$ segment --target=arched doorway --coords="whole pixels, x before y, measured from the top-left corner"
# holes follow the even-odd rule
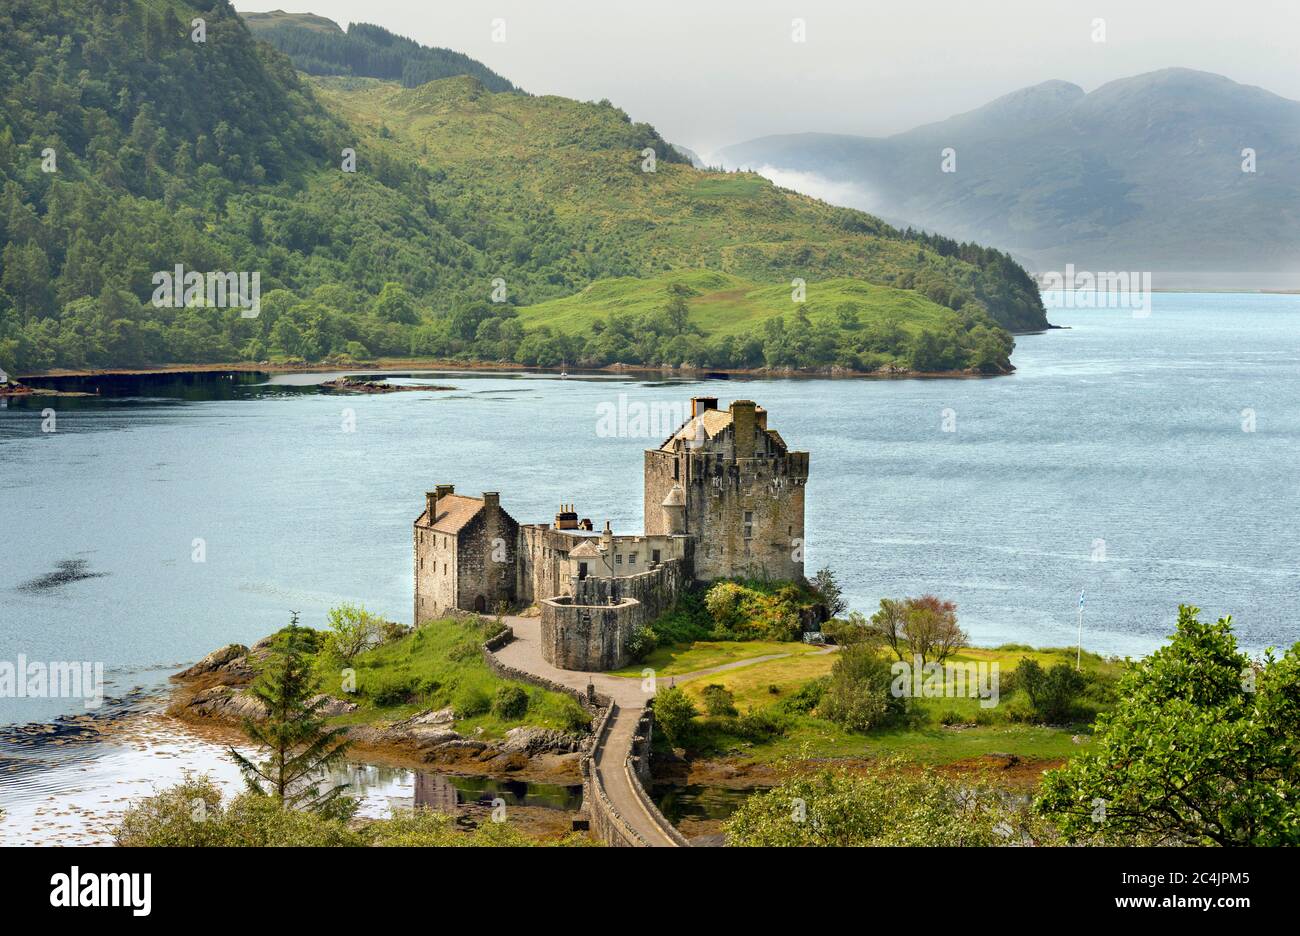
[[[486,610],[486,600],[484,596],[480,594],[474,599],[474,611],[478,613],[484,613]]]

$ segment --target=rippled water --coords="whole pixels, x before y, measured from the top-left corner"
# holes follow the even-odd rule
[[[791,447],[811,451],[807,565],[835,567],[854,606],[869,611],[882,596],[934,591],[957,602],[962,622],[976,643],[1072,644],[1079,591],[1087,588],[1084,645],[1113,654],[1149,652],[1168,634],[1180,600],[1237,617],[1239,638],[1253,651],[1299,639],[1300,296],[1161,294],[1149,319],[1121,311],[1069,311],[1053,316],[1072,329],[1018,339],[1015,376],[983,380],[761,380],[701,382],[497,373],[442,373],[424,378],[456,391],[337,397],[304,386],[332,375],[252,380],[212,377],[126,382],[82,381],[104,398],[9,401],[0,422],[0,659],[104,661],[111,693],[160,682],[168,672],[228,641],[251,642],[285,623],[292,608],[319,627],[328,606],[353,600],[402,622],[411,616],[411,524],[434,483],[455,483],[461,492],[496,490],[518,520],[548,520],[562,501],[621,532],[641,529],[641,451],[661,438],[603,437],[597,433],[597,407],[605,402],[672,402],[700,392],[759,400]],[[0,722],[33,722],[79,706],[69,699],[0,699]],[[41,432],[43,407],[56,410],[57,432]],[[71,569],[80,573],[43,588],[30,585]],[[1255,432],[1241,429],[1246,409],[1254,412]],[[957,431],[942,432],[946,410]]]

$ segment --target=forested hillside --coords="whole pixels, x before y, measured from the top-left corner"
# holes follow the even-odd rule
[[[476,78],[492,92],[515,91],[513,84],[474,59],[449,49],[427,47],[372,24],[352,23],[345,32],[330,20],[308,14],[290,14],[277,11],[268,13],[242,13],[242,17],[256,38],[267,42],[290,57],[296,68],[313,75],[337,75],[367,77],[398,81],[405,87],[413,87],[433,80],[464,75]]]
[[[364,78],[302,79],[285,56],[255,39],[225,0],[16,0],[0,8],[0,364],[14,374],[50,368],[414,355],[522,362],[611,363],[593,331],[574,333],[518,314],[518,308],[568,296],[603,278],[652,277],[707,267],[743,278],[757,288],[806,280],[811,303],[820,281],[849,277],[902,289],[951,312],[943,327],[969,336],[975,328],[1044,326],[1038,293],[1022,270],[997,251],[898,232],[874,218],[779,190],[757,176],[696,171],[647,124],[634,123],[614,106],[490,91],[474,78],[450,78],[413,88]],[[154,307],[152,276],[179,265],[191,271],[255,271],[261,275],[261,312],[252,319],[230,308]],[[640,342],[630,363],[752,364],[702,328],[687,342]],[[967,342],[952,344],[957,365],[975,366]],[[206,20],[206,42],[192,41],[194,17]],[[343,171],[345,149],[356,150],[356,172]]]

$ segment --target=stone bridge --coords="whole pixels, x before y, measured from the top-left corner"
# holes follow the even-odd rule
[[[599,673],[586,673],[560,669],[547,662],[542,655],[540,619],[535,617],[508,616],[503,619],[510,629],[484,646],[489,665],[502,676],[523,680],[585,698],[589,685],[593,686],[601,709],[594,730],[593,745],[583,761],[584,807],[596,832],[606,844],[622,846],[681,847],[689,844],[654,805],[644,784],[649,783],[653,697],[642,689],[642,680]],[[672,677],[676,683],[789,656],[786,652],[746,659]]]

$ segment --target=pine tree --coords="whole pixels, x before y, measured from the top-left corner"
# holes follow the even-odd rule
[[[318,713],[328,698],[317,694],[311,677],[310,652],[311,630],[300,626],[298,612],[291,612],[291,624],[274,637],[267,662],[249,690],[269,710],[265,720],[244,719],[242,728],[248,739],[268,752],[267,759],[257,764],[231,748],[229,752],[242,771],[251,791],[274,797],[284,807],[334,815],[349,815],[352,802],[340,796],[347,787],[340,784],[321,794],[318,774],[341,758],[349,743],[342,739],[344,729],[326,729]]]

